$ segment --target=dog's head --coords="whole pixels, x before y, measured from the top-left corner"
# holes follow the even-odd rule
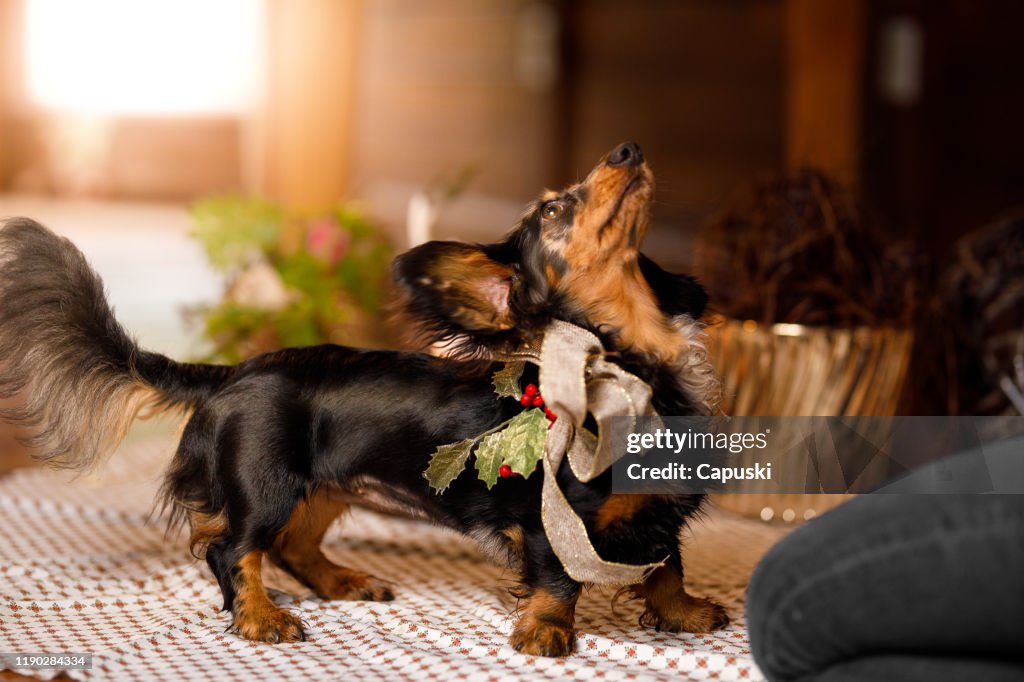
[[[394,275],[404,294],[403,308],[412,323],[416,337],[428,343],[449,342],[453,352],[498,352],[511,350],[534,339],[552,319],[561,319],[589,329],[600,335],[609,349],[646,355],[660,361],[672,361],[681,350],[676,318],[684,315],[695,320],[701,316],[708,297],[693,277],[668,273],[639,251],[649,225],[655,179],[637,144],[625,142],[603,158],[584,180],[559,192],[547,192],[530,207],[520,223],[501,242],[487,245],[434,241],[412,249],[395,260]]]

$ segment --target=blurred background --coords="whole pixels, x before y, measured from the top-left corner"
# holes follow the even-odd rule
[[[658,171],[664,244],[674,245],[743,183],[762,174],[812,164],[859,185],[893,234],[916,236],[922,248],[939,255],[960,233],[1021,200],[1024,155],[1022,61],[1012,33],[1024,17],[1019,2],[988,0],[968,3],[901,0],[640,0],[636,2],[503,0],[219,0],[146,0],[3,0],[0,186],[5,192],[131,200],[187,202],[210,193],[255,192],[295,204],[323,204],[344,196],[359,196],[394,227],[402,222],[410,193],[469,167],[475,174],[461,206],[451,208],[448,231],[490,239],[514,220],[522,204],[542,187],[563,185],[587,170],[598,156],[623,138],[641,141]],[[677,264],[686,265],[685,249],[674,249]]]
[[[1024,202],[1024,59],[1018,43],[1024,4],[1007,1],[843,0],[228,0],[0,0],[0,215],[29,214],[77,240],[105,277],[124,324],[155,350],[233,359],[275,345],[326,340],[388,343],[388,332],[378,330],[387,256],[425,238],[495,239],[515,223],[525,203],[541,191],[580,179],[601,155],[623,139],[640,142],[659,179],[654,223],[645,249],[668,268],[695,271],[708,283],[719,320],[712,329],[719,368],[726,376],[727,410],[754,413],[998,413],[1013,409],[1024,382],[1022,224],[1013,211]]]

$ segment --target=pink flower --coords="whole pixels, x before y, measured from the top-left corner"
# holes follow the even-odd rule
[[[311,255],[329,265],[336,265],[344,256],[349,244],[351,236],[333,217],[320,217],[310,222],[307,233],[306,248]]]

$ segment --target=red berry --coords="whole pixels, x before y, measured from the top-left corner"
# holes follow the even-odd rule
[[[527,385],[524,391],[524,395],[531,396],[537,393],[537,386],[531,383]]]
[[[506,464],[502,464],[499,469],[499,476],[503,478],[507,478],[512,474],[512,470],[510,466]]]
[[[521,405],[526,406],[528,406],[531,402],[531,397],[525,394],[520,398]]]
[[[552,419],[556,416],[554,414],[551,410],[550,407],[546,406],[544,408],[544,413],[547,418]]]
[[[543,399],[539,394],[532,397],[531,404],[536,407],[541,407],[544,403]]]

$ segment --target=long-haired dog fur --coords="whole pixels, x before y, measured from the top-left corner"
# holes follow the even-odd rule
[[[299,617],[271,602],[260,578],[264,556],[326,599],[390,600],[391,587],[371,575],[331,563],[319,549],[326,528],[353,502],[401,510],[459,530],[494,549],[520,572],[522,607],[509,642],[517,649],[535,655],[564,656],[574,648],[574,609],[581,586],[567,575],[544,534],[539,510],[543,473],[503,479],[490,490],[469,470],[438,495],[422,476],[436,447],[478,435],[525,409],[516,400],[497,397],[490,382],[498,355],[537,341],[551,319],[567,320],[599,335],[612,360],[652,385],[654,406],[663,415],[705,414],[713,409],[717,384],[702,347],[699,321],[707,297],[691,277],[668,273],[638,251],[649,224],[654,179],[637,145],[627,142],[606,155],[583,182],[542,197],[503,241],[487,245],[431,241],[398,257],[393,272],[420,341],[445,346],[449,357],[329,345],[273,351],[234,366],[186,364],[140,349],[115,320],[98,277],[71,243],[28,219],[10,219],[0,232],[0,397],[27,396],[18,408],[3,410],[2,419],[35,429],[29,444],[53,464],[85,469],[117,444],[138,411],[180,408],[191,412],[163,486],[172,517],[190,524],[192,553],[205,559],[219,584],[236,633],[252,641],[289,642],[305,638]],[[701,506],[702,496],[613,495],[609,472],[583,485],[563,462],[558,481],[603,559],[628,563],[667,562],[630,590],[646,604],[640,624],[670,631],[707,632],[728,622],[723,607],[684,591],[679,533]],[[522,384],[537,381],[536,369],[528,369]]]

